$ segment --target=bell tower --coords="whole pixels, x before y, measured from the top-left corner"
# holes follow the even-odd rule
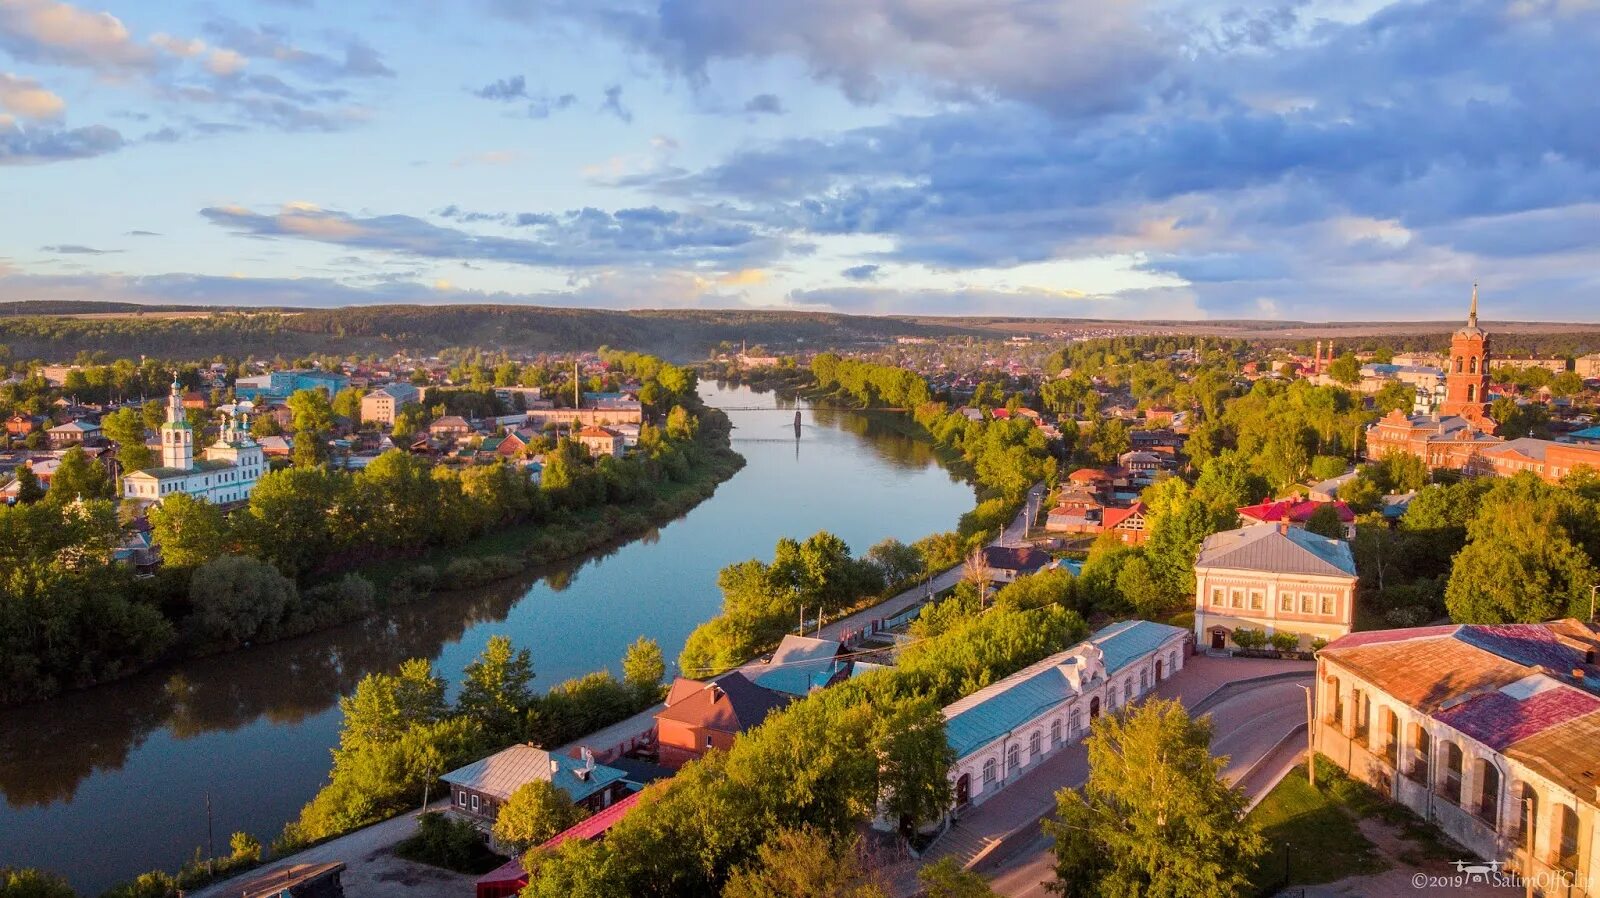
[[[1439,412],[1445,416],[1459,416],[1473,422],[1492,425],[1487,416],[1490,360],[1490,337],[1478,324],[1478,308],[1477,285],[1474,284],[1469,314],[1466,326],[1456,331],[1452,338],[1450,354],[1447,360],[1445,397]]]
[[[164,467],[182,470],[193,469],[193,433],[187,419],[182,400],[183,394],[175,371],[169,394],[166,423],[160,428],[162,445],[162,463]]]

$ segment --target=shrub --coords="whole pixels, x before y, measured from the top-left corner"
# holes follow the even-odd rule
[[[1231,637],[1233,642],[1241,648],[1249,650],[1264,647],[1268,641],[1263,630],[1241,627],[1234,630]]]
[[[1284,653],[1298,651],[1299,641],[1298,634],[1280,631],[1273,634],[1270,638],[1270,642],[1273,648]]]
[[[396,845],[395,854],[406,859],[465,873],[481,873],[489,871],[505,861],[490,851],[474,826],[464,821],[457,821],[437,812],[426,812],[418,816],[417,833]]]

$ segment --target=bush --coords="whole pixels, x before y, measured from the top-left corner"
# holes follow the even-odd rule
[[[426,812],[418,816],[417,833],[396,845],[394,854],[406,859],[464,873],[480,874],[494,869],[506,859],[491,852],[474,826],[464,821],[457,821],[437,812]]]
[[[120,884],[103,893],[100,898],[176,898],[180,894],[177,882],[171,875],[161,871],[152,871],[141,875],[128,882]]]
[[[1279,631],[1271,635],[1270,642],[1273,648],[1281,652],[1287,653],[1297,651],[1299,644],[1299,634]]]
[[[1234,630],[1231,637],[1233,642],[1240,648],[1249,650],[1261,648],[1268,644],[1268,640],[1263,630],[1241,627]]]
[[[22,868],[0,867],[0,898],[65,898],[76,898],[76,894],[63,878],[55,874],[31,868]]]

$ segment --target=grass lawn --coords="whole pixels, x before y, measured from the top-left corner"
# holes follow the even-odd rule
[[[1260,826],[1269,847],[1253,880],[1259,894],[1269,894],[1286,886],[1325,883],[1356,875],[1379,872],[1387,867],[1371,842],[1358,830],[1354,815],[1371,812],[1366,798],[1337,780],[1322,775],[1325,768],[1319,764],[1319,788],[1314,790],[1308,785],[1304,766],[1297,766],[1249,815]]]

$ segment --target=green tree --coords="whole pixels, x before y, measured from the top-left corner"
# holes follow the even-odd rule
[[[925,898],[995,898],[995,894],[981,874],[963,869],[953,856],[945,856],[919,870],[917,876],[923,888]]]
[[[632,688],[641,699],[657,700],[661,693],[662,681],[665,675],[665,665],[662,650],[655,640],[641,636],[627,648],[622,660],[623,678],[625,683]]]
[[[330,404],[330,409],[333,415],[360,423],[360,415],[361,401],[367,391],[354,387],[346,387],[336,394]]]
[[[146,444],[146,428],[143,416],[132,407],[125,407],[103,417],[101,421],[102,433],[116,443],[118,460],[124,472],[133,472],[152,467],[155,461],[154,454]]]
[[[523,716],[533,699],[530,687],[535,675],[528,649],[514,650],[510,638],[502,634],[490,637],[482,654],[464,669],[462,689],[456,705],[460,713],[480,724],[485,732],[498,739],[509,740],[517,738]]]
[[[1325,503],[1316,508],[1305,524],[1307,531],[1324,536],[1337,539],[1346,539],[1346,532],[1344,523],[1340,518],[1336,504],[1331,503]]]
[[[1116,578],[1117,589],[1136,617],[1155,618],[1173,604],[1162,584],[1157,578],[1143,553],[1131,556],[1122,567]]]
[[[1057,889],[1066,896],[1163,896],[1167,898],[1203,898],[1243,894],[1265,842],[1245,815],[1247,799],[1241,790],[1228,786],[1220,777],[1226,760],[1210,755],[1211,725],[1209,718],[1192,720],[1178,702],[1154,699],[1122,715],[1104,715],[1096,721],[1088,741],[1090,775],[1082,793],[1068,787],[1057,794],[1057,820],[1044,822],[1046,832],[1055,839]]]
[[[436,676],[429,662],[421,658],[404,661],[396,673],[370,673],[361,680],[352,694],[341,698],[339,703],[344,722],[340,737],[340,750],[357,751],[392,743],[413,727],[439,722],[447,716],[448,708],[445,698],[446,683],[443,678]]]
[[[260,637],[270,637],[296,597],[295,584],[269,564],[247,556],[224,555],[203,564],[195,570],[190,586],[191,615],[187,626],[199,638],[208,644],[225,647],[236,646]]]
[[[270,561],[289,576],[300,576],[318,568],[333,550],[337,540],[358,524],[341,525],[336,512],[349,493],[349,477],[317,466],[268,472],[259,479],[251,495],[248,507],[238,522],[239,532],[253,555]]]
[[[566,792],[543,779],[535,779],[517,788],[499,811],[493,829],[496,840],[519,852],[540,844],[577,823],[588,815],[574,803]]]
[[[76,893],[62,877],[49,872],[31,868],[0,867],[0,898],[77,898]]]
[[[81,447],[75,446],[64,452],[52,477],[47,497],[50,501],[63,504],[79,499],[88,500],[113,498],[114,486],[103,465],[87,456]]]
[[[1590,585],[1600,581],[1594,562],[1575,537],[1564,515],[1556,490],[1535,488],[1499,489],[1489,495],[1468,528],[1466,545],[1455,557],[1445,595],[1451,618],[1459,623],[1533,623],[1564,615],[1587,617]]]
[[[1337,383],[1347,386],[1353,386],[1361,381],[1361,364],[1353,353],[1345,353],[1337,358],[1329,365],[1327,373]]]
[[[902,699],[880,713],[872,743],[877,746],[883,812],[891,819],[898,820],[902,834],[910,835],[917,824],[938,819],[951,807],[952,795],[948,774],[957,757],[946,739],[943,716],[939,705],[929,698]]]
[[[1335,478],[1344,474],[1349,466],[1344,457],[1323,455],[1318,455],[1312,459],[1310,471],[1312,477],[1320,481]]]
[[[293,460],[297,466],[309,467],[327,460],[327,440],[334,424],[334,412],[325,392],[320,389],[297,390],[288,397],[287,404],[293,416],[294,439]]]
[[[887,538],[872,546],[866,554],[866,558],[878,567],[886,584],[893,586],[898,586],[922,575],[925,571],[922,555],[916,548],[893,538]]]
[[[1373,397],[1373,409],[1380,417],[1392,411],[1397,410],[1409,415],[1414,407],[1416,399],[1416,388],[1400,381],[1392,381],[1385,384]]]
[[[17,469],[16,474],[18,485],[17,500],[19,504],[28,505],[45,498],[46,491],[38,477],[33,471],[31,464],[24,464]]]
[[[120,884],[102,894],[100,898],[179,898],[180,893],[177,881],[168,873],[158,870],[141,874],[132,880]]]
[[[196,567],[221,555],[227,546],[229,539],[227,520],[220,509],[211,503],[180,492],[170,495],[148,513],[155,543],[160,547],[163,564],[174,567]]]
[[[722,898],[887,898],[888,891],[880,876],[863,862],[859,841],[836,839],[814,828],[804,827],[779,830],[760,846],[753,860],[735,870],[722,890]]]

